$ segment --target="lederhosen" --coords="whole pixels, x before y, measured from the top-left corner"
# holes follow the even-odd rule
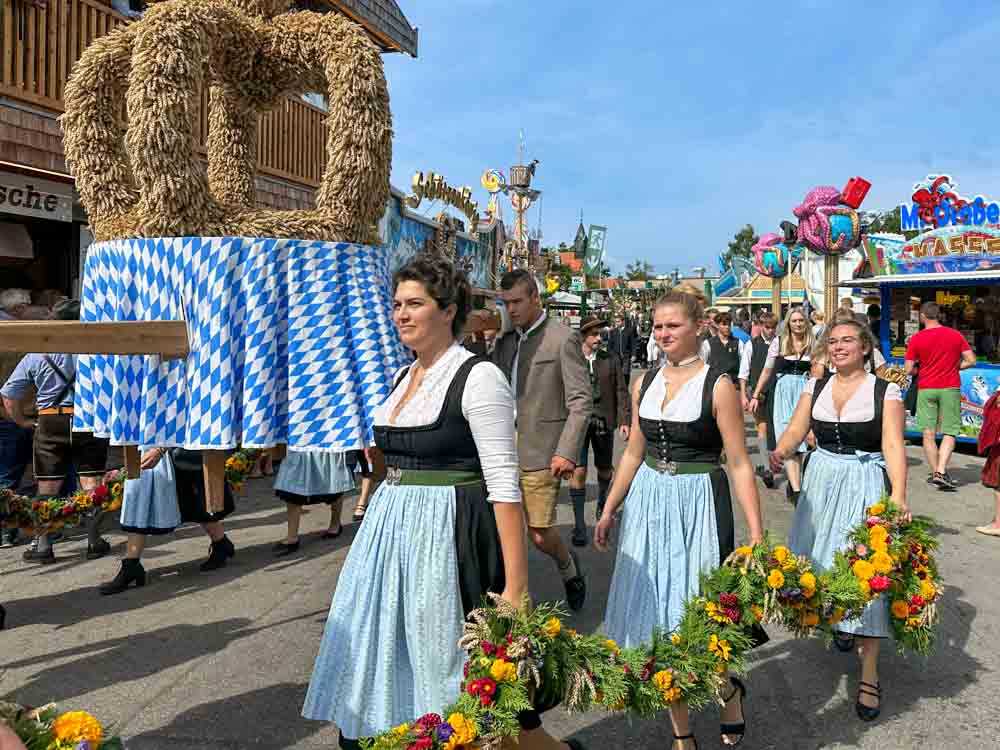
[[[697,473],[708,473],[711,480],[721,564],[735,550],[735,527],[729,479],[720,462],[723,446],[722,436],[713,413],[713,395],[716,381],[726,373],[710,365],[704,383],[700,416],[692,422],[676,422],[639,417],[639,426],[646,440],[646,464],[660,472],[675,475]],[[661,370],[657,368],[647,371],[644,376],[639,396],[640,407],[647,391]],[[761,645],[769,639],[762,627],[756,625],[751,628],[752,648]]]
[[[852,455],[859,451],[867,453],[878,453],[882,451],[882,441],[884,400],[890,382],[877,377],[874,386],[874,416],[870,421],[857,423],[819,420],[810,414],[812,431],[819,447],[830,452],[845,455]],[[828,374],[816,383],[812,398],[813,409],[818,401],[820,395],[829,383],[833,375]],[[888,475],[884,470],[886,491],[890,489]],[[810,456],[807,454],[803,470],[808,466]]]
[[[49,408],[59,408],[60,413],[38,415],[33,447],[33,461],[35,478],[45,480],[62,480],[71,470],[80,476],[94,476],[103,474],[106,468],[108,441],[87,432],[73,433],[72,428],[72,407],[63,407],[63,401],[73,392],[75,385],[75,375],[68,375],[46,354],[44,360],[53,373],[63,384],[53,401],[53,407],[46,407],[39,412]]]
[[[780,354],[776,359],[773,374],[767,386],[766,397],[768,433],[768,448],[772,451],[776,449],[776,438],[774,428],[774,393],[779,377],[788,374],[802,375],[810,373],[812,364],[811,360],[802,360],[803,352],[798,359],[787,359]]]
[[[464,615],[479,606],[487,592],[502,593],[505,583],[502,552],[492,504],[487,501],[487,492],[477,448],[470,426],[462,411],[462,399],[469,373],[474,366],[490,359],[475,356],[463,363],[450,384],[439,416],[432,424],[414,427],[374,426],[375,443],[385,456],[387,484],[419,484],[452,485],[456,494],[454,540],[458,565],[458,579]],[[397,388],[409,368],[398,377],[393,389]]]
[[[718,336],[712,336],[709,340],[711,366],[730,376],[733,382],[737,384],[740,362],[739,341],[734,337],[730,337],[728,342],[724,344]]]

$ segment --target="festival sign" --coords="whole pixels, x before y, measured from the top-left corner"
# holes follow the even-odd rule
[[[987,226],[973,228],[963,225],[955,225],[932,229],[909,240],[891,236],[875,235],[869,238],[867,245],[874,272],[878,274],[902,274],[970,272],[1000,270],[1000,228]]]
[[[1000,203],[988,202],[981,195],[969,201],[958,194],[956,183],[947,175],[935,175],[931,174],[924,181],[915,183],[910,205],[900,205],[901,230],[910,231],[959,225],[979,227],[1000,224]]]
[[[585,269],[588,275],[596,275],[599,273],[604,256],[607,227],[593,224],[590,227],[585,258]]]

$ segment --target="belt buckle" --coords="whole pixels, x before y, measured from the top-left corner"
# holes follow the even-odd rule
[[[657,469],[661,474],[666,473],[672,476],[676,475],[678,467],[675,461],[667,461],[663,459],[659,459],[657,462]]]
[[[386,476],[384,480],[385,483],[391,486],[397,486],[400,484],[402,477],[402,471],[399,467],[393,466],[387,467]]]

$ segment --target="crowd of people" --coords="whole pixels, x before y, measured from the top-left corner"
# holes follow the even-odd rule
[[[871,502],[886,493],[907,513],[903,396],[898,386],[879,377],[878,343],[868,324],[844,306],[830,321],[810,321],[801,308],[790,309],[780,327],[774,316],[706,312],[700,291],[682,286],[663,295],[652,308],[653,355],[642,377],[630,377],[640,338],[625,320],[589,316],[574,330],[546,314],[534,277],[524,270],[506,273],[499,286],[510,330],[486,329],[463,345],[472,292],[463,274],[443,259],[419,256],[394,274],[392,315],[402,343],[415,355],[374,415],[374,445],[360,453],[290,452],[278,466],[274,493],[287,507],[287,535],[273,547],[279,558],[299,551],[302,507],[328,504],[331,518],[322,539],[340,536],[343,499],[361,475],[364,488],[354,519],[362,521],[338,578],[303,709],[303,717],[337,723],[342,748],[358,748],[361,739],[447,705],[461,685],[463,653],[458,644],[465,616],[491,591],[519,608],[528,602],[528,541],[551,560],[573,612],[588,606],[587,574],[574,548],[590,543],[585,507],[589,454],[593,453],[598,483],[593,544],[608,551],[617,526],[616,561],[603,619],[608,636],[627,647],[677,628],[685,601],[699,592],[699,576],[719,565],[736,547],[734,504],[740,508],[752,544],[765,535],[757,479],[772,487],[782,473],[795,509],[789,546],[826,567]],[[58,494],[69,475],[84,488],[101,481],[108,466],[106,441],[72,431],[73,355],[28,355],[20,360],[3,385],[4,419],[25,432],[3,432],[4,482],[16,473],[7,451],[30,442],[38,494]],[[199,452],[146,445],[142,450],[140,479],[128,481],[119,523],[129,537],[119,574],[99,589],[112,595],[146,583],[141,558],[146,539],[192,521],[201,524],[212,545],[202,570],[221,568],[237,552],[223,526],[235,503],[227,488],[224,511],[206,513]],[[921,309],[924,331],[910,341],[905,368],[918,372],[917,412],[934,486],[949,492],[957,372],[968,361],[967,348],[937,323],[936,304]],[[839,624],[837,647],[859,654],[856,713],[863,722],[878,718],[883,688],[877,669],[881,640],[889,635],[887,604],[880,598],[857,620]],[[746,733],[745,683],[727,674],[718,727],[722,744],[735,747]],[[543,726],[541,705],[519,715],[523,748],[582,748],[578,740],[558,741]],[[980,532],[1000,536],[1000,407],[996,425],[987,420],[990,477],[997,496],[997,518]],[[674,750],[697,748],[685,705],[669,712]],[[568,545],[556,525],[557,499],[566,480],[575,519]],[[97,516],[88,526],[88,557],[108,554]],[[24,557],[39,564],[53,560],[51,540],[43,533]],[[748,417],[756,423],[757,465],[752,462],[744,428]],[[64,300],[53,309],[58,318],[78,316],[78,304]],[[36,389],[34,421],[24,407],[30,385]],[[627,442],[623,456],[614,464],[615,435]],[[756,646],[766,642],[767,634],[757,626],[749,635]]]

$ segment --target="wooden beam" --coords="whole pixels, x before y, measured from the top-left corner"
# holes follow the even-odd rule
[[[0,323],[0,352],[86,354],[159,355],[164,359],[177,359],[186,357],[189,352],[186,323],[182,321],[150,321],[93,323],[72,321],[15,321]]]
[[[203,476],[205,495],[206,511],[211,514],[223,511],[225,506],[225,465],[227,457],[227,452],[220,450],[202,450],[203,464]]]
[[[141,458],[138,446],[124,446],[123,452],[124,456],[126,475],[128,479],[138,479],[140,475],[140,462]]]

